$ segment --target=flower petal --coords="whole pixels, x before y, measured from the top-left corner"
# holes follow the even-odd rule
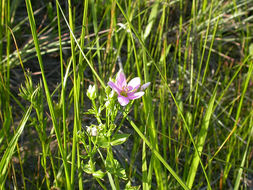
[[[131,100],[137,99],[143,96],[144,94],[144,92],[139,92],[132,94],[133,93],[128,94],[128,99],[132,99]]]
[[[122,89],[119,89],[115,83],[111,81],[109,81],[108,84],[111,88],[119,94],[120,94],[121,90]]]
[[[142,91],[146,89],[151,83],[152,82],[148,82],[144,84],[141,86],[141,89]]]
[[[131,87],[133,91],[134,89],[137,90],[140,86],[140,82],[141,82],[139,77],[137,77],[133,78],[133,79],[129,81],[128,86],[130,89]]]
[[[126,97],[119,95],[118,98],[118,100],[121,105],[121,106],[125,106],[129,103],[129,99]]]
[[[126,86],[126,79],[125,74],[121,71],[120,71],[117,76],[117,80],[116,78],[117,81],[116,82],[118,87],[121,89]]]

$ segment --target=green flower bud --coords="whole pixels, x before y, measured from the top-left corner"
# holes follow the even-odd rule
[[[106,86],[105,91],[107,95],[111,92],[111,88],[108,86]]]

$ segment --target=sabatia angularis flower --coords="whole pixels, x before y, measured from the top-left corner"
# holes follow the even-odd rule
[[[108,84],[118,95],[118,99],[119,103],[123,106],[126,106],[129,102],[129,100],[132,100],[137,99],[143,96],[144,94],[143,90],[145,90],[150,84],[150,82],[147,83],[141,86],[140,83],[140,78],[138,77],[136,77],[129,81],[129,83],[127,84],[125,75],[124,74],[122,71],[120,71],[117,76],[116,81],[115,83],[111,81],[108,82]],[[140,87],[140,91],[138,91],[139,89]]]

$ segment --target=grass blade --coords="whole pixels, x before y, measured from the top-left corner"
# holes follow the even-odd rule
[[[146,39],[149,35],[150,33],[155,20],[156,20],[157,14],[158,16],[158,12],[159,2],[157,1],[156,0],[152,8],[148,21],[148,23],[145,30],[144,35],[144,39]]]
[[[202,123],[200,131],[198,135],[198,139],[196,143],[197,149],[194,154],[192,162],[189,173],[188,174],[187,182],[186,183],[191,190],[195,178],[199,163],[201,154],[205,143],[206,136],[207,136],[210,119],[213,111],[213,108],[216,96],[216,92],[214,92],[214,94],[211,99],[208,105],[207,110]],[[198,155],[199,153],[199,157]]]
[[[12,138],[9,144],[8,145],[7,149],[6,149],[4,154],[2,157],[0,164],[0,171],[1,171],[0,175],[0,179],[1,189],[4,189],[3,184],[4,186],[5,177],[8,166],[13,154],[14,154],[15,148],[17,145],[17,143],[21,134],[22,133],[27,122],[29,118],[32,108],[32,106],[30,106],[27,110],[25,114],[21,120],[17,130],[16,131],[15,135]]]

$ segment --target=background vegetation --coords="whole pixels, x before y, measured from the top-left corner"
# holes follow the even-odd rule
[[[151,1],[127,0],[71,0],[59,1],[1,0],[0,5],[0,127],[0,189],[194,189],[253,189],[253,152],[252,145],[253,123],[253,45],[252,41],[253,27],[253,0],[194,0],[190,1],[176,0]],[[133,101],[126,107],[121,107],[115,98],[110,95],[111,90],[106,86],[110,78],[114,78],[119,69],[123,69],[128,80],[137,76],[141,78],[142,84],[152,82],[141,99]],[[87,97],[86,93],[89,85],[95,85],[96,95]],[[89,133],[88,127],[94,127],[101,130],[96,136]]]

